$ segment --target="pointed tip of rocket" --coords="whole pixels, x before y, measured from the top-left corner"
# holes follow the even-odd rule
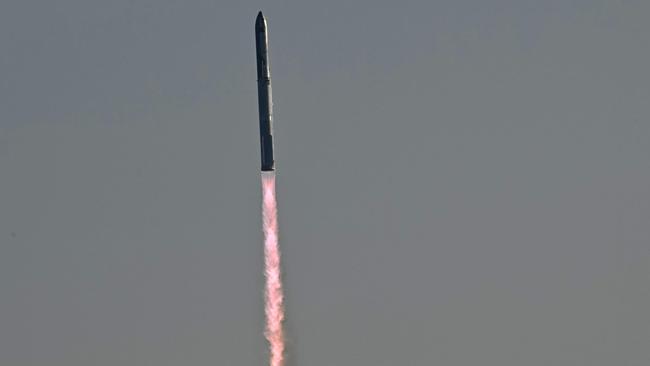
[[[263,11],[259,11],[255,22],[255,26],[256,30],[260,31],[266,28],[266,20],[262,12]]]

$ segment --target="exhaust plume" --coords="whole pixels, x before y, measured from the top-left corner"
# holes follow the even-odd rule
[[[283,328],[284,313],[283,302],[283,291],[281,279],[280,254],[278,239],[277,206],[275,192],[275,171],[262,172],[263,213],[263,221],[265,276],[266,280],[265,287],[265,306],[266,324],[265,335],[270,347],[270,366],[283,366],[285,344]]]

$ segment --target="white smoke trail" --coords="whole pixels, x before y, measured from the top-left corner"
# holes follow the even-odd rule
[[[283,328],[282,324],[284,319],[283,296],[283,292],[281,278],[280,255],[278,239],[277,206],[275,191],[275,172],[262,172],[263,210],[263,228],[264,238],[265,272],[266,279],[265,290],[265,305],[266,325],[265,336],[269,343],[270,351],[270,366],[283,366],[284,362],[284,354],[285,344]]]

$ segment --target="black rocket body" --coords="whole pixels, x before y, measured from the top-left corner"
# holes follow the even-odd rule
[[[274,171],[273,130],[272,103],[272,96],[270,70],[268,52],[268,37],[266,20],[260,10],[256,19],[255,26],[255,35],[257,70],[258,102],[259,110],[260,140],[261,148],[261,171]]]

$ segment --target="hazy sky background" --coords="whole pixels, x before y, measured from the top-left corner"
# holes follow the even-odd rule
[[[540,366],[555,365],[646,366],[650,364],[650,26],[650,2],[601,0],[287,1],[58,0],[48,1],[3,0],[0,4],[0,364],[10,366],[209,366],[265,365],[267,361],[263,332],[259,152],[253,26],[258,9],[269,17],[281,231],[287,301],[290,366]]]

